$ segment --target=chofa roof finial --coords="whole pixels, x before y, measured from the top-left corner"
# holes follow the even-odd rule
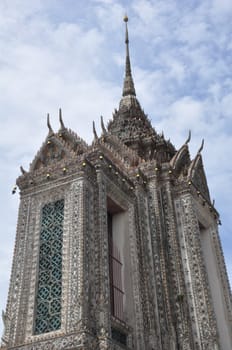
[[[63,109],[59,108],[59,119],[61,127],[61,129],[65,129],[65,126],[63,122],[62,115],[62,110]]]
[[[95,141],[98,140],[98,137],[95,126],[95,122],[93,120],[93,132]]]
[[[104,135],[105,134],[107,133],[107,131],[104,124],[103,117],[102,115],[101,117],[101,127]]]
[[[20,170],[22,174],[22,175],[26,174],[26,172],[24,168],[22,167],[24,166],[20,166]]]
[[[185,141],[185,145],[186,145],[190,142],[191,138],[191,130],[189,130],[189,132],[187,140]]]
[[[200,147],[197,153],[199,155],[203,149],[204,145],[204,139],[202,139],[202,142]]]
[[[50,116],[48,112],[47,115],[47,124],[49,131],[49,135],[55,134],[54,133],[51,126],[50,121]]]

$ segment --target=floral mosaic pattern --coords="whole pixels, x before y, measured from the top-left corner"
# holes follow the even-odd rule
[[[53,203],[46,204],[42,210],[42,217],[40,237],[39,269],[38,274],[38,284],[36,304],[35,334],[40,334],[60,329],[61,323],[61,303],[62,281],[62,246],[63,230],[64,208],[64,200],[60,200]]]

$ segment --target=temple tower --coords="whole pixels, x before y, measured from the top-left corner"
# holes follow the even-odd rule
[[[50,349],[59,350],[109,349],[166,350],[232,350],[232,312],[231,295],[218,231],[219,215],[211,201],[201,155],[203,143],[195,157],[191,160],[188,147],[191,134],[179,151],[152,127],[137,98],[132,75],[129,51],[128,18],[125,16],[126,34],[126,63],[122,98],[107,127],[101,118],[102,134],[98,136],[93,123],[94,142],[89,146],[78,135],[65,126],[60,109],[60,130],[53,132],[48,114],[48,135],[27,171],[21,168],[22,175],[16,180],[20,191],[20,204],[13,262],[8,299],[3,318],[5,326],[1,349],[40,350]]]

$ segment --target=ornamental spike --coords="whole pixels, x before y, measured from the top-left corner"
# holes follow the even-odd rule
[[[94,139],[97,140],[98,140],[98,137],[95,126],[95,122],[93,120],[93,129]]]
[[[197,153],[199,155],[203,149],[204,145],[204,139],[202,139],[202,142],[200,147]]]
[[[65,129],[65,126],[63,122],[62,115],[62,110],[63,109],[59,108],[59,119],[61,127],[61,129]]]
[[[189,130],[189,132],[187,140],[185,141],[185,145],[186,145],[190,142],[191,138],[191,130]]]
[[[50,116],[48,112],[47,117],[47,124],[49,131],[49,135],[54,134],[54,133],[51,126],[50,121]]]
[[[26,172],[26,170],[22,167],[24,166],[20,166],[20,170],[23,176]]]
[[[102,115],[101,117],[101,127],[104,135],[105,134],[107,133],[107,131],[104,124],[103,117]]]

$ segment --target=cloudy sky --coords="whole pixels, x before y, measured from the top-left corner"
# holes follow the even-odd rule
[[[92,121],[95,120],[99,130],[100,114],[107,122],[120,101],[124,69],[124,24],[122,19],[126,11],[129,17],[130,50],[133,73],[138,99],[158,132],[163,132],[179,148],[185,140],[189,129],[193,130],[190,146],[191,154],[194,158],[203,137],[205,141],[203,157],[211,195],[221,216],[220,233],[229,276],[232,284],[232,165],[230,152],[232,151],[232,73],[232,0],[64,0],[0,0],[0,155],[1,177],[0,196],[1,200],[0,261],[0,309],[5,309],[17,219],[18,194],[12,196],[11,191],[19,174],[21,164],[26,170],[47,134],[46,113],[50,112],[52,125],[55,130],[59,127],[58,120],[58,109],[62,106],[64,123],[90,143],[92,139]]]

